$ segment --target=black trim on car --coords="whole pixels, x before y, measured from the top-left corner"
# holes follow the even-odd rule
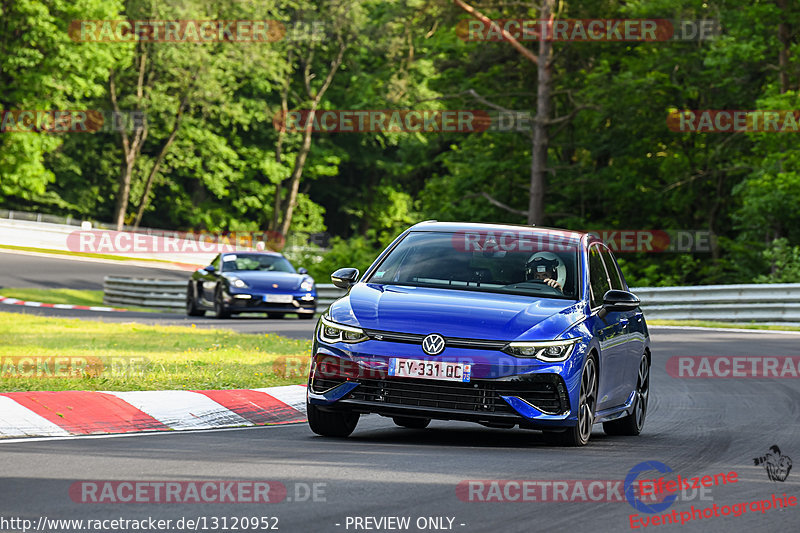
[[[491,340],[448,337],[444,337],[446,346],[451,347],[480,349],[497,350],[501,350],[510,342],[503,340]],[[422,334],[417,334],[393,332],[378,330],[366,329],[362,328],[365,334],[372,340],[396,342],[414,344],[421,344],[423,339],[428,335]]]

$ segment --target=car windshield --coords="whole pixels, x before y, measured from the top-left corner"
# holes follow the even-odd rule
[[[250,271],[265,271],[286,272],[295,273],[294,269],[287,259],[281,256],[277,256],[256,254],[230,254],[223,256],[223,272]]]
[[[369,283],[416,286],[515,294],[552,298],[578,299],[578,285],[577,264],[579,236],[555,232],[523,230],[519,231],[495,231],[480,230],[460,232],[410,232],[384,259],[365,281]]]

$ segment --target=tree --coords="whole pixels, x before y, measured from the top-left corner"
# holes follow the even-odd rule
[[[548,142],[547,126],[549,122],[551,109],[552,75],[552,42],[542,32],[540,35],[538,55],[534,55],[505,30],[483,14],[461,0],[454,0],[457,5],[494,30],[501,33],[505,39],[527,59],[534,63],[537,68],[536,116],[534,120],[532,146],[528,210],[523,212],[515,210],[498,201],[486,192],[485,197],[496,206],[525,215],[529,224],[541,225],[544,218],[544,189],[547,170]],[[539,21],[553,21],[555,0],[541,0]]]
[[[112,19],[120,12],[122,3],[118,0],[19,0],[0,3],[0,111],[29,110],[87,110],[90,103],[105,92],[104,82],[107,72],[124,58],[126,50],[110,48],[101,43],[79,43],[70,38],[70,24],[72,20],[89,19]],[[58,134],[25,132],[11,133],[0,133],[0,201],[28,204],[34,201],[63,207],[64,201],[47,191],[47,186],[58,178],[44,163],[45,155],[56,150],[62,144],[64,136]]]
[[[301,180],[312,146],[313,129],[311,120],[318,109],[322,108],[323,100],[343,62],[346,51],[357,41],[363,18],[361,3],[356,0],[333,0],[320,3],[303,3],[292,14],[309,25],[319,24],[327,30],[327,39],[321,41],[315,38],[309,38],[296,41],[287,40],[286,44],[290,67],[281,94],[281,112],[285,118],[289,108],[289,97],[294,96],[295,105],[307,112],[308,119],[302,132],[302,141],[294,158],[291,174],[286,183],[280,183],[276,192],[271,229],[284,235],[288,234],[296,205]],[[285,124],[281,124],[275,151],[276,162],[282,163]]]

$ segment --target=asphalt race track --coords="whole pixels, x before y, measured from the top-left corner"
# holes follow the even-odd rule
[[[81,290],[102,290],[104,277],[110,275],[128,277],[143,277],[180,280],[189,278],[191,273],[186,271],[156,267],[159,263],[153,262],[153,266],[135,266],[123,261],[95,261],[55,256],[34,255],[0,250],[0,295],[3,287],[26,288],[67,288]]]
[[[111,322],[132,322],[157,325],[168,325],[189,326],[193,324],[202,328],[228,329],[243,333],[259,334],[264,333],[274,333],[291,338],[301,339],[310,337],[316,324],[316,320],[302,320],[292,317],[277,319],[268,319],[261,315],[254,315],[234,316],[229,319],[216,319],[213,312],[209,312],[206,317],[189,317],[184,314],[175,313],[121,312],[108,312],[28,307],[13,305],[0,305],[0,312],[12,312],[34,314],[44,316],[75,318],[86,320],[97,320]]]
[[[666,374],[666,362],[671,356],[761,355],[800,355],[800,335],[656,329],[652,332],[654,355],[650,409],[644,433],[639,437],[607,437],[598,425],[587,448],[567,449],[549,445],[537,432],[491,429],[476,425],[434,422],[427,430],[399,429],[388,418],[364,417],[352,437],[343,441],[314,436],[304,424],[218,431],[66,440],[0,442],[0,517],[23,517],[37,522],[39,518],[172,519],[204,517],[209,531],[212,519],[239,517],[277,517],[280,532],[394,531],[390,529],[354,528],[356,517],[410,517],[409,531],[420,531],[415,524],[420,517],[450,517],[454,531],[630,531],[629,515],[654,516],[677,512],[769,499],[774,495],[800,496],[800,472],[792,471],[783,482],[769,480],[765,468],[753,462],[776,444],[787,458],[800,459],[799,379],[678,379]],[[624,480],[630,470],[643,461],[658,461],[673,469],[666,479],[737,472],[737,482],[711,488],[703,495],[693,489],[658,515],[641,514],[625,501],[491,502],[461,501],[455,488],[465,480]],[[287,499],[273,504],[221,503],[75,503],[68,492],[73,483],[87,480],[148,481],[279,481],[287,488]],[[704,519],[682,525],[650,526],[647,531],[796,531],[800,522],[800,507],[787,508]],[[318,483],[316,501],[307,494]],[[658,477],[652,470],[646,478]]]

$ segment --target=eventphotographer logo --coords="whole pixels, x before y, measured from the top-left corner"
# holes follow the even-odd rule
[[[787,456],[782,454],[778,446],[774,445],[770,447],[768,454],[753,459],[756,466],[763,465],[767,473],[768,478],[772,481],[784,482],[787,478],[792,468],[792,460]]]

